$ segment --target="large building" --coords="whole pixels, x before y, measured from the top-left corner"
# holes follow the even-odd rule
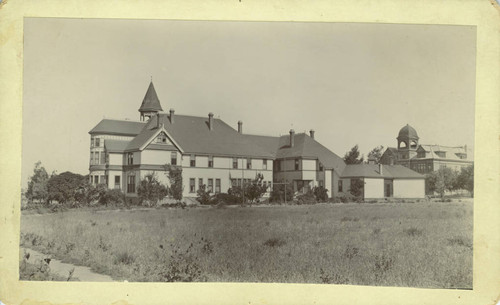
[[[415,171],[424,174],[446,167],[459,171],[461,168],[469,166],[473,164],[472,153],[467,149],[467,145],[454,147],[448,146],[419,144],[419,137],[416,130],[411,126],[407,124],[399,132],[397,139],[397,148],[391,147],[387,148],[380,160],[380,163],[390,165],[402,165]]]
[[[183,197],[196,197],[197,190],[204,184],[213,193],[227,192],[229,188],[248,184],[259,174],[263,176],[263,183],[271,189],[274,183],[289,183],[297,193],[305,193],[315,186],[321,186],[326,188],[330,197],[346,195],[349,191],[352,179],[359,179],[365,182],[364,198],[403,197],[424,197],[423,176],[399,165],[374,167],[368,164],[356,165],[345,165],[344,160],[315,140],[313,130],[308,134],[291,131],[285,136],[264,136],[245,134],[243,130],[243,123],[239,120],[236,130],[210,113],[205,117],[178,115],[172,108],[168,114],[164,113],[152,82],[151,82],[139,110],[141,121],[103,119],[89,133],[91,137],[90,152],[90,179],[93,184],[104,183],[109,188],[122,189],[128,197],[137,196],[137,187],[146,174],[154,173],[161,182],[167,185],[166,165],[182,167],[183,185]]]

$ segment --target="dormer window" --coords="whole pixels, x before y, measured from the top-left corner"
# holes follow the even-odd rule
[[[133,153],[128,153],[127,156],[127,164],[129,165],[133,165]]]
[[[446,152],[442,151],[437,151],[436,154],[441,158],[446,158]]]

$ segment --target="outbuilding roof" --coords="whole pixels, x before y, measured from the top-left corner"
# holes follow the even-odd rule
[[[341,175],[342,178],[362,178],[360,177],[369,178],[404,179],[425,179],[425,176],[418,173],[412,170],[401,165],[390,165],[368,164],[350,164],[345,166],[345,168]],[[382,169],[380,172],[380,168]]]

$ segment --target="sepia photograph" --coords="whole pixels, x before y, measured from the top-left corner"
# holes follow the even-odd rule
[[[300,283],[457,289],[473,289],[474,141],[476,70],[476,26],[313,22],[260,22],[46,18],[24,18],[22,161],[19,277],[20,281]]]

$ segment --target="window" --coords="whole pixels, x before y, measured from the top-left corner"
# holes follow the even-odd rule
[[[94,177],[94,184],[96,184],[96,186],[99,182],[99,177],[100,176],[96,175]]]
[[[133,153],[128,153],[127,156],[128,161],[127,162],[128,165],[132,165],[133,163]]]
[[[100,163],[98,164],[105,164],[106,162],[106,156],[105,152],[101,152],[100,155]]]
[[[135,191],[135,176],[133,175],[132,175],[128,176],[127,192],[130,193],[134,193]]]
[[[232,187],[236,187],[237,185],[237,179],[233,179],[235,178],[231,179],[231,183]]]
[[[319,162],[319,171],[322,172],[323,170],[323,164],[322,166],[321,162]]]
[[[319,182],[319,187],[324,187],[323,182],[321,179]]]
[[[114,181],[114,187],[115,189],[119,189],[121,188],[120,179],[122,177],[118,176],[115,176]]]
[[[209,156],[208,161],[208,166],[209,168],[213,168],[214,164],[213,166],[213,156]]]
[[[277,172],[281,171],[281,161],[277,161],[275,162],[276,166],[276,170]]]
[[[213,192],[213,179],[209,178],[208,181],[208,187],[207,191],[210,193]]]
[[[237,158],[233,158],[233,169],[237,169],[238,167],[238,159]]]
[[[338,182],[338,192],[343,192],[343,182],[344,181],[340,180]]]
[[[267,159],[263,159],[263,169],[266,170],[267,170],[267,162],[268,160]]]
[[[90,155],[90,163],[91,165],[94,164],[94,152],[91,152]]]
[[[246,168],[249,169],[253,168],[252,167],[252,162],[250,158],[247,159],[247,164]]]
[[[106,177],[107,176],[101,175],[100,178],[100,183],[103,184],[107,184]]]
[[[216,179],[215,193],[220,193],[221,191],[221,181],[220,179]]]
[[[200,189],[203,187],[203,178],[199,178],[198,181],[198,185]]]
[[[163,132],[159,134],[156,139],[156,143],[163,144],[169,144],[168,139],[165,133],[163,133]]]
[[[191,155],[190,158],[190,167],[195,167],[196,165],[196,159],[195,155]]]
[[[177,165],[177,152],[171,152],[171,165]]]
[[[295,170],[299,170],[299,159],[295,159]]]
[[[190,193],[195,193],[195,178],[190,178]]]
[[[100,147],[100,138],[95,138],[95,147]]]

